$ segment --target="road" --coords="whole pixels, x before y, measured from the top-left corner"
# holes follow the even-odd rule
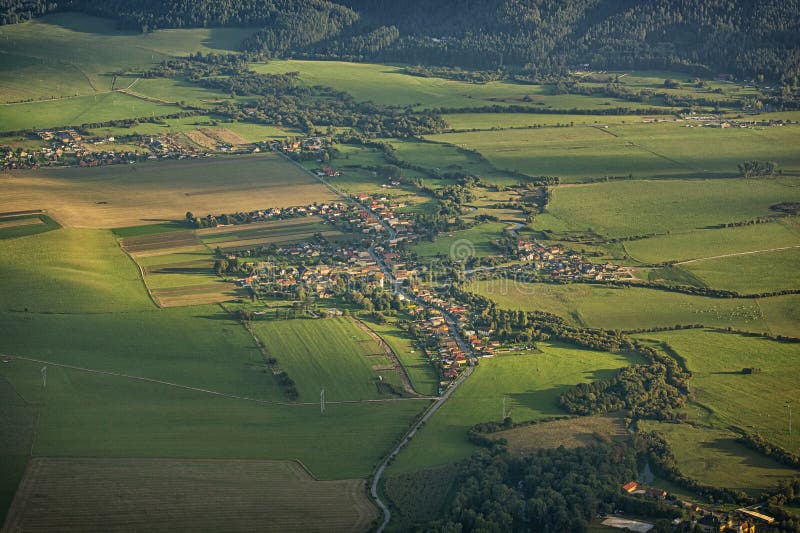
[[[800,245],[792,245],[794,246],[789,246],[743,252],[739,252],[709,257],[693,259],[674,263],[674,265],[682,265],[709,260],[731,257],[755,254],[765,253],[800,248]]]
[[[389,508],[380,498],[378,488],[380,480],[384,472],[391,462],[397,457],[400,452],[413,438],[417,432],[447,400],[461,383],[473,372],[475,367],[470,366],[464,373],[451,384],[441,397],[440,397],[431,405],[420,419],[414,424],[401,441],[384,460],[378,468],[372,480],[371,489],[371,494],[376,503],[383,513],[384,519],[376,531],[381,533],[389,523],[391,519],[391,513]]]
[[[377,531],[381,533],[391,520],[391,512],[387,505],[381,500],[378,490],[380,480],[386,469],[419,430],[447,400],[464,380],[471,375],[474,370],[474,365],[477,360],[469,344],[463,339],[458,330],[455,319],[448,313],[442,310],[442,314],[448,325],[452,336],[469,360],[470,366],[446,389],[444,393],[431,404],[422,416],[408,431],[400,442],[386,457],[374,474],[371,486],[371,494],[375,502],[383,513],[384,517],[382,522]],[[423,305],[414,295],[407,293],[393,276],[391,271],[374,248],[380,243],[376,241],[368,249],[369,254],[380,268],[386,278],[391,283],[393,294],[400,294],[408,300]],[[354,203],[353,199],[328,181],[312,172],[299,163],[282,154],[302,169],[338,195],[345,201],[349,203]],[[386,242],[397,238],[397,233],[392,227],[373,212],[369,207],[358,204],[374,215],[381,223],[388,233],[389,237]]]

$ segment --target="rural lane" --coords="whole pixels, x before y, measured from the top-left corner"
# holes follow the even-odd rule
[[[420,419],[413,425],[400,442],[384,460],[378,468],[372,480],[371,487],[371,494],[375,502],[383,512],[384,517],[383,521],[377,530],[378,533],[382,532],[391,520],[391,513],[388,507],[380,498],[378,489],[380,480],[384,472],[389,465],[397,456],[400,452],[413,438],[417,432],[447,400],[461,383],[474,371],[475,366],[469,366],[465,372],[451,384],[441,397],[440,397],[431,405]]]

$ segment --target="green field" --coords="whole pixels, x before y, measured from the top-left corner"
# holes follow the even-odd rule
[[[325,389],[325,401],[361,400],[385,397],[378,388],[379,376],[394,372],[377,370],[373,367],[383,367],[392,364],[379,345],[347,318],[320,320],[255,321],[252,328],[264,344],[269,355],[277,359],[279,367],[296,381],[301,401],[314,402],[319,400],[321,390]]]
[[[0,216],[0,240],[22,237],[43,233],[60,228],[59,224],[46,215],[42,214],[33,214],[29,215],[5,216]]]
[[[631,329],[670,326],[677,324],[700,324],[723,327],[730,325],[744,330],[766,332],[772,325],[761,310],[759,301],[752,299],[713,298],[644,288],[622,288],[585,284],[561,284],[527,283],[504,279],[472,282],[470,290],[496,301],[501,308],[511,309],[540,310],[554,313],[581,325],[611,329]],[[786,326],[797,328],[797,322]]]
[[[705,260],[681,266],[705,282],[711,287],[735,291],[742,293],[756,293],[800,288],[800,246],[793,249]]]
[[[115,22],[82,14],[61,13],[47,16],[21,24],[5,26],[0,35],[0,52],[5,58],[0,69],[0,98],[4,102],[65,96],[86,95],[111,91],[114,72],[146,67],[174,56],[181,56],[200,51],[204,53],[234,51],[253,30],[241,28],[208,28],[159,30],[146,33],[117,30]]]
[[[455,113],[443,115],[444,120],[455,130],[469,130],[473,129],[482,130],[518,128],[530,128],[548,126],[564,126],[571,125],[598,126],[614,124],[634,124],[643,121],[640,117],[628,115],[594,115],[582,114],[578,115],[564,114],[507,113]],[[673,121],[675,117],[662,117]]]
[[[135,264],[122,252],[113,236],[108,231],[66,228],[37,235],[0,241],[0,291],[3,295],[3,309],[17,311],[78,313],[151,309],[153,306],[147,296]]]
[[[477,448],[467,440],[467,430],[478,422],[501,421],[504,397],[506,401],[506,413],[516,421],[521,421],[565,414],[558,405],[557,397],[575,384],[609,377],[616,370],[635,361],[623,355],[582,349],[564,345],[543,343],[539,345],[543,353],[529,353],[521,355],[504,355],[482,360],[474,373],[453,395],[425,426],[397,459],[389,471],[390,475],[453,462],[469,456]]]
[[[739,490],[755,495],[763,491],[775,489],[778,481],[796,476],[797,472],[736,442],[735,435],[727,431],[697,428],[684,424],[674,424],[643,421],[638,425],[644,430],[654,430],[663,434],[670,445],[682,473],[705,484]]]
[[[777,161],[784,172],[794,174],[800,173],[800,155],[792,148],[800,139],[800,127],[748,128],[717,129],[700,127],[690,128],[678,123],[653,124],[611,124],[606,127],[551,128],[454,133],[430,136],[429,139],[475,149],[499,169],[517,171],[533,176],[556,175],[567,181],[580,181],[608,176],[632,176],[636,178],[664,178],[730,177],[738,175],[737,164],[746,159],[763,159]],[[709,154],[707,146],[714,146],[713,155]]]
[[[369,327],[379,335],[393,349],[408,375],[414,390],[420,394],[433,396],[437,394],[439,383],[439,378],[431,362],[429,362],[423,351],[417,347],[409,335],[389,323],[381,324],[370,322]]]
[[[759,305],[769,325],[769,330],[771,334],[796,337],[800,337],[800,301],[800,295],[787,295],[775,297],[758,299]]]
[[[672,231],[669,235],[661,235],[645,239],[631,241],[624,244],[626,250],[632,258],[646,264],[655,264],[667,261],[683,261],[735,253],[761,250],[800,244],[800,232],[795,225],[783,222],[708,230],[700,230],[677,233]]]
[[[537,229],[549,229],[555,232],[590,230],[608,237],[623,237],[656,233],[679,232],[750,219],[770,214],[769,206],[782,201],[797,201],[800,197],[799,181],[794,177],[771,180],[720,179],[714,180],[664,180],[660,181],[638,180],[554,188],[552,201],[547,209],[551,217],[538,217],[533,225]]]
[[[481,257],[499,253],[498,249],[491,243],[500,238],[508,224],[500,222],[484,222],[465,230],[454,231],[449,233],[441,233],[434,242],[420,241],[410,248],[421,257],[446,256],[462,261],[472,256]]]
[[[797,452],[800,448],[800,438],[789,439],[787,432],[787,411],[784,403],[797,397],[800,392],[800,384],[797,380],[797,362],[800,355],[800,344],[776,342],[770,340],[702,330],[645,334],[641,336],[665,342],[679,354],[692,374],[689,384],[692,392],[692,401],[703,407],[704,418],[702,422],[712,424],[721,429],[732,427],[748,432],[757,432],[769,440]],[[761,373],[750,375],[741,374],[741,370],[746,367],[761,368]]]

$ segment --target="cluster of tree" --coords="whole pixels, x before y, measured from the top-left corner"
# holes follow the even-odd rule
[[[780,480],[776,491],[768,498],[766,506],[762,512],[777,519],[772,525],[775,530],[783,532],[791,532],[796,533],[800,532],[800,517],[785,510],[784,505],[795,505],[800,504],[800,478],[795,478],[790,480]]]
[[[465,70],[458,67],[443,67],[417,65],[406,67],[403,72],[409,75],[427,78],[441,78],[474,83],[486,83],[492,81],[496,81],[505,77],[506,73],[500,69],[489,71],[485,71]]]
[[[457,491],[442,520],[427,524],[425,531],[542,531],[546,532],[567,531],[586,531],[588,523],[599,514],[611,513],[619,509],[658,519],[671,519],[678,515],[677,511],[669,509],[656,501],[633,498],[623,493],[619,486],[631,479],[636,479],[637,450],[623,444],[603,444],[583,448],[571,449],[540,450],[530,455],[513,456],[504,452],[502,446],[477,452],[461,467],[456,484]]]
[[[791,215],[796,215],[800,214],[800,202],[782,202],[777,204],[771,205],[769,208],[770,210]]]
[[[712,502],[748,504],[752,503],[752,499],[745,492],[705,485],[687,476],[680,471],[673,453],[667,441],[658,432],[638,432],[636,438],[636,446],[642,450],[645,457],[656,475],[675,483],[698,494]]]
[[[737,441],[762,454],[772,457],[778,461],[790,467],[800,469],[800,455],[794,453],[784,448],[769,442],[759,434],[748,433],[739,437]],[[800,498],[800,490],[796,493]]]
[[[376,286],[366,287],[355,287],[351,286],[344,294],[345,301],[369,312],[376,312],[397,311],[403,309],[405,306],[403,301],[398,294],[393,296],[391,292]]]
[[[738,169],[741,175],[746,178],[757,177],[772,176],[779,172],[777,163],[770,161],[749,160],[738,164]]]
[[[115,18],[121,26],[146,31],[164,27],[255,26],[261,28],[242,45],[247,49],[282,55],[372,60],[476,69],[491,72],[505,68],[518,71],[531,78],[567,73],[570,67],[588,64],[595,68],[678,70],[700,75],[723,71],[747,78],[777,80],[788,87],[797,87],[800,74],[800,38],[796,29],[800,21],[800,0],[721,0],[711,3],[701,0],[642,0],[598,2],[594,0],[442,0],[432,3],[427,0],[336,0],[232,0],[224,2],[209,0],[182,0],[170,3],[153,0],[63,0],[59,2],[4,0],[0,6],[0,20],[10,24],[52,11],[70,9]]]

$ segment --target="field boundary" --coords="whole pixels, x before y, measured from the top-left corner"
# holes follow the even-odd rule
[[[139,277],[152,303],[159,309],[163,308],[158,302],[145,280],[145,273],[143,268],[130,254],[125,248],[119,240],[117,242],[119,247],[131,261],[135,264],[137,268],[139,273]]]
[[[419,392],[414,389],[409,376],[405,368],[400,361],[398,356],[392,347],[376,332],[359,319],[351,316],[350,318],[359,328],[370,336],[381,347],[392,362],[392,369],[397,371],[399,375],[405,391],[410,394],[417,396],[422,396]]]
[[[800,245],[794,245],[790,246],[780,247],[775,248],[742,252],[737,252],[733,253],[701,258],[692,259],[674,263],[672,264],[677,266],[695,263],[697,262],[741,256],[757,254],[774,252],[800,248]]]

